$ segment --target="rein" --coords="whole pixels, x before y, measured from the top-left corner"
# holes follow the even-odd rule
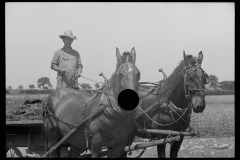
[[[56,119],[69,126],[70,125],[74,126],[72,129],[70,126],[71,129],[64,137],[53,146],[50,150],[45,153],[42,157],[45,157],[53,151],[65,141],[69,137],[80,127],[89,120],[96,116],[106,108],[106,105],[105,105],[96,112],[92,115],[90,115],[84,120],[79,124],[75,125],[76,124],[71,124],[67,122],[65,122],[59,119],[55,116],[47,109],[47,112],[51,114],[47,116],[52,116],[56,118]]]
[[[196,65],[192,66],[184,67],[184,69],[180,75],[178,80],[178,82],[181,76],[185,77],[184,78],[184,86],[185,96],[187,103],[192,101],[191,100],[190,91],[202,91],[205,89],[190,89],[188,86],[188,79],[190,74],[197,70],[197,74],[200,79],[201,79],[202,75],[200,71],[200,69],[203,70],[201,67],[201,65],[197,63]],[[179,118],[171,123],[167,124],[160,124],[152,119],[150,116],[148,116],[146,112],[138,106],[137,106],[139,110],[140,110],[154,123],[160,126],[167,126],[171,125],[175,123],[179,120],[181,119],[185,122],[189,124],[191,122],[186,122],[183,118],[183,117],[188,109],[190,110],[192,109],[192,105],[191,104],[187,104],[187,107],[185,108],[184,109],[183,113],[181,116],[178,114],[176,110],[180,110],[179,111],[183,110],[177,107],[170,101],[169,104],[175,109],[170,108],[171,110],[179,116]],[[163,100],[163,96],[158,102],[158,106],[159,106],[164,110],[161,106],[161,105],[164,101]],[[144,91],[149,93],[144,97],[144,98],[151,94],[154,95],[158,96],[162,94],[154,94],[150,93],[147,91]],[[156,87],[155,85],[153,90],[159,89],[157,88],[160,87],[160,82]],[[190,69],[195,66],[197,67],[192,70],[190,70]],[[151,111],[153,109],[152,107]],[[148,113],[150,111],[149,109]],[[145,81],[144,83],[146,83]]]
[[[100,82],[89,79],[81,75],[81,77],[93,82],[95,82],[105,84],[104,82]]]
[[[139,82],[139,84],[151,84],[155,85],[155,86],[159,84],[159,82]]]
[[[145,111],[144,113],[144,109],[143,111],[139,106],[137,106],[139,110],[140,109],[151,121],[160,126],[167,126],[171,125],[175,123],[180,119],[182,119],[186,122],[182,117],[183,117],[186,112],[189,108],[190,107],[185,108],[184,113],[176,120],[168,124],[163,125],[165,124],[161,124],[155,121],[149,116],[148,115]],[[189,123],[188,121],[187,123]]]
[[[189,81],[189,77],[191,77],[190,74],[197,70],[197,75],[201,81],[202,73],[203,72],[204,72],[202,68],[201,69],[201,64],[200,64],[196,61],[197,63],[195,65],[186,67],[184,68],[184,72],[181,74],[179,75],[184,77],[184,85],[185,83],[184,87],[186,100],[188,97],[190,101],[191,100],[190,91],[204,91],[204,89],[193,89],[189,88],[188,83],[189,85],[188,79]],[[190,70],[192,67],[196,67],[194,69]]]
[[[61,122],[65,124],[70,128],[71,128],[71,129],[75,127],[79,127],[83,124],[88,120],[91,118],[95,117],[96,115],[105,109],[106,105],[103,106],[105,107],[103,107],[96,112],[98,113],[96,113],[91,116],[87,117],[84,121],[79,124],[74,124],[67,122],[64,121],[60,119],[51,113],[47,107],[45,107],[45,112],[46,112],[48,113],[47,118],[50,116],[54,117],[56,119]],[[86,107],[91,101],[95,99],[95,98],[89,101],[87,99],[87,102],[85,102]]]
[[[133,116],[133,113],[129,114],[123,111],[122,113],[122,108],[118,106],[118,102],[117,104],[116,99],[119,97],[112,94],[114,94],[114,90],[113,86],[111,86],[111,82],[104,76],[105,81],[107,89],[107,94],[106,94],[109,100],[111,105],[109,106],[115,107],[115,109],[111,108],[112,112],[113,112],[122,117],[125,117],[127,115]],[[110,79],[117,83],[118,90],[116,91],[115,92],[119,93],[125,89],[121,86],[120,80],[119,73],[121,73],[121,69],[128,63],[130,63],[136,67],[137,68],[135,65],[135,64],[132,63],[127,60],[126,62],[120,65],[119,64],[115,73],[114,73],[116,77],[113,78],[115,79]]]
[[[109,81],[103,74],[103,73],[98,74],[100,75],[101,77],[102,75],[105,80],[105,84],[104,82],[106,89],[103,91],[99,90],[95,90],[89,89],[84,87],[80,84],[72,77],[70,77],[72,80],[83,88],[87,90],[99,92],[103,93],[108,97],[108,101],[109,100],[111,105],[110,106],[114,107],[118,110],[116,111],[113,109],[111,109],[111,110],[119,115],[122,115],[119,112],[121,111],[118,111],[122,109],[116,104],[115,98],[119,98],[112,93],[112,92],[110,93],[111,86]],[[117,68],[121,68],[126,64],[127,64],[127,62],[122,64]],[[114,73],[117,74],[121,71],[118,70]],[[121,86],[119,83],[120,90],[124,90],[121,87]],[[91,80],[89,79],[84,77],[86,79]],[[135,66],[133,63],[132,64]],[[144,98],[143,96],[142,99]],[[84,76],[80,76],[82,77]],[[95,80],[94,82],[96,82]]]
[[[148,92],[149,93],[139,98],[140,100],[143,99],[151,94],[154,95],[159,95],[156,93],[157,94],[153,94],[153,93],[156,89],[157,91],[158,85],[157,83],[159,82],[152,83],[150,82],[139,82],[139,84],[152,84],[156,85],[154,87],[150,92],[141,90],[139,88],[139,90],[144,92]],[[108,93],[105,91],[103,91],[95,89],[90,89],[83,86],[79,83],[72,77],[70,77],[73,81],[83,88],[90,91],[94,91],[103,93],[108,94],[108,95],[113,97],[116,98],[118,97],[114,95],[109,93],[108,91]],[[107,84],[109,80],[105,77],[105,81],[107,82],[100,82],[94,81],[85,77],[81,75],[81,77],[82,77],[88,80],[99,83],[106,84]]]

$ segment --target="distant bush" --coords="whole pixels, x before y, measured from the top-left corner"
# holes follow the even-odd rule
[[[21,90],[21,92],[19,93],[24,94],[50,94],[55,90],[51,89],[41,90],[31,89],[27,89],[25,90]]]
[[[235,95],[234,90],[218,90],[220,89],[213,90],[209,89],[205,89],[204,91],[205,95],[234,95],[234,93]]]
[[[7,88],[6,90],[6,94],[9,94],[9,90]]]

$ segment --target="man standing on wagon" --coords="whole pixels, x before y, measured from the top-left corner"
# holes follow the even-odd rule
[[[60,35],[59,37],[63,40],[64,44],[64,47],[60,49],[55,52],[51,62],[51,69],[57,72],[57,84],[56,89],[58,89],[64,87],[73,87],[79,90],[78,85],[78,79],[81,75],[83,66],[81,62],[81,59],[79,53],[71,47],[72,42],[76,39],[76,36],[73,36],[71,30],[68,30],[64,32],[64,35]]]

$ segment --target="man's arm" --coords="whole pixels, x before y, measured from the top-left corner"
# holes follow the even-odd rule
[[[62,73],[62,74],[67,71],[66,69],[62,69],[58,67],[58,66],[54,64],[54,65],[51,66],[51,69],[58,72]]]
[[[79,55],[78,58],[78,63],[77,68],[78,66],[77,72],[76,78],[77,76],[77,78],[81,76],[83,65],[82,66],[80,55],[78,54]]]
[[[66,69],[62,69],[59,67],[58,66],[59,63],[58,60],[61,53],[58,51],[57,50],[54,54],[54,55],[51,62],[51,69],[55,71],[59,72],[63,74],[65,71],[66,73]]]

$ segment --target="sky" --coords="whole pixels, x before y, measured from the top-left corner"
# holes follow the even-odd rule
[[[5,76],[6,87],[11,86],[14,90],[20,85],[27,90],[32,83],[36,88],[38,79],[42,77],[48,77],[54,89],[56,86],[56,79],[57,73],[49,67],[55,51],[63,47],[63,41],[58,37],[66,31],[70,29],[78,39],[73,41],[72,48],[80,54],[83,66],[83,71],[81,75],[96,82],[92,82],[82,77],[78,79],[78,83],[89,83],[94,89],[95,83],[98,82],[104,82],[104,79],[98,75],[101,71],[109,79],[114,72],[117,64],[116,47],[119,49],[121,54],[126,51],[130,51],[134,46],[136,53],[136,65],[141,73],[141,82],[157,82],[163,79],[163,75],[157,71],[160,67],[169,76],[183,58],[183,51],[188,55],[198,56],[198,52],[202,51],[203,55],[202,69],[209,75],[213,75],[217,76],[219,82],[226,80],[235,81],[235,3],[174,3],[154,2],[150,3],[144,2],[133,2],[129,3],[125,2],[70,2],[66,3],[48,2],[7,2],[5,5],[5,64],[6,68]]]

